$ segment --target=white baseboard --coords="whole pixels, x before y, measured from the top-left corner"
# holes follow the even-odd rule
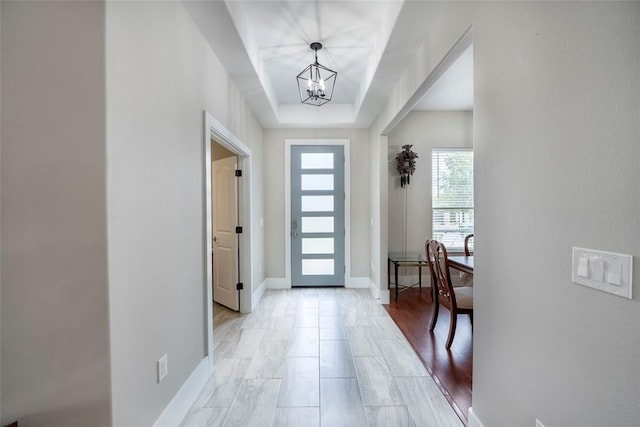
[[[370,278],[368,277],[350,277],[345,279],[345,288],[369,288],[370,286]]]
[[[155,427],[174,427],[180,424],[197,398],[200,392],[206,383],[212,372],[212,368],[208,357],[205,357],[197,366],[187,380],[178,391],[171,401],[153,425]]]
[[[379,293],[378,302],[381,304],[390,304],[390,294],[389,290],[385,290],[387,289],[383,290],[380,290]]]
[[[480,420],[473,411],[472,407],[470,407],[468,413],[468,427],[484,427],[483,423]]]
[[[390,302],[389,290],[386,289],[382,290],[378,287],[374,281],[369,278],[369,289],[373,297],[381,304],[389,304]]]
[[[360,288],[364,289],[369,288],[376,299],[380,297],[382,301],[387,301],[382,303],[389,303],[389,293],[386,289],[383,293],[376,287],[369,277],[353,277],[345,279],[345,288]],[[266,289],[290,289],[291,285],[290,280],[286,278],[266,278],[264,284]]]
[[[289,289],[291,288],[291,284],[289,279],[285,278],[266,278],[265,281],[265,285],[266,289]]]
[[[256,308],[263,295],[266,290],[266,278],[257,288],[257,289],[253,291],[252,296],[252,301],[251,299],[252,305],[252,311]]]

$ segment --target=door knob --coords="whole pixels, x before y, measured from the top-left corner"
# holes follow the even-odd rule
[[[213,239],[214,243],[215,242],[217,241],[217,237],[214,236]]]

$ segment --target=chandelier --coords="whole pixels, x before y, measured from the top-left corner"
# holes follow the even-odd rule
[[[317,56],[317,51],[322,49],[322,44],[318,42],[312,42],[309,47],[315,52],[315,62],[308,66],[297,75],[297,81],[301,102],[305,104],[320,106],[331,101],[336,79],[337,72],[330,69],[318,63]]]

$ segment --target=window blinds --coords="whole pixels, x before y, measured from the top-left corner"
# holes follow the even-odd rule
[[[474,197],[473,174],[473,149],[434,148],[432,152],[432,216],[433,238],[445,244],[448,249],[462,249],[464,244],[464,237],[468,234],[473,233],[474,225]]]

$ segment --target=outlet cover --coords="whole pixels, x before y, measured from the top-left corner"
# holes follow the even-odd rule
[[[168,363],[167,354],[164,354],[157,362],[157,382],[160,383],[168,374]]]

